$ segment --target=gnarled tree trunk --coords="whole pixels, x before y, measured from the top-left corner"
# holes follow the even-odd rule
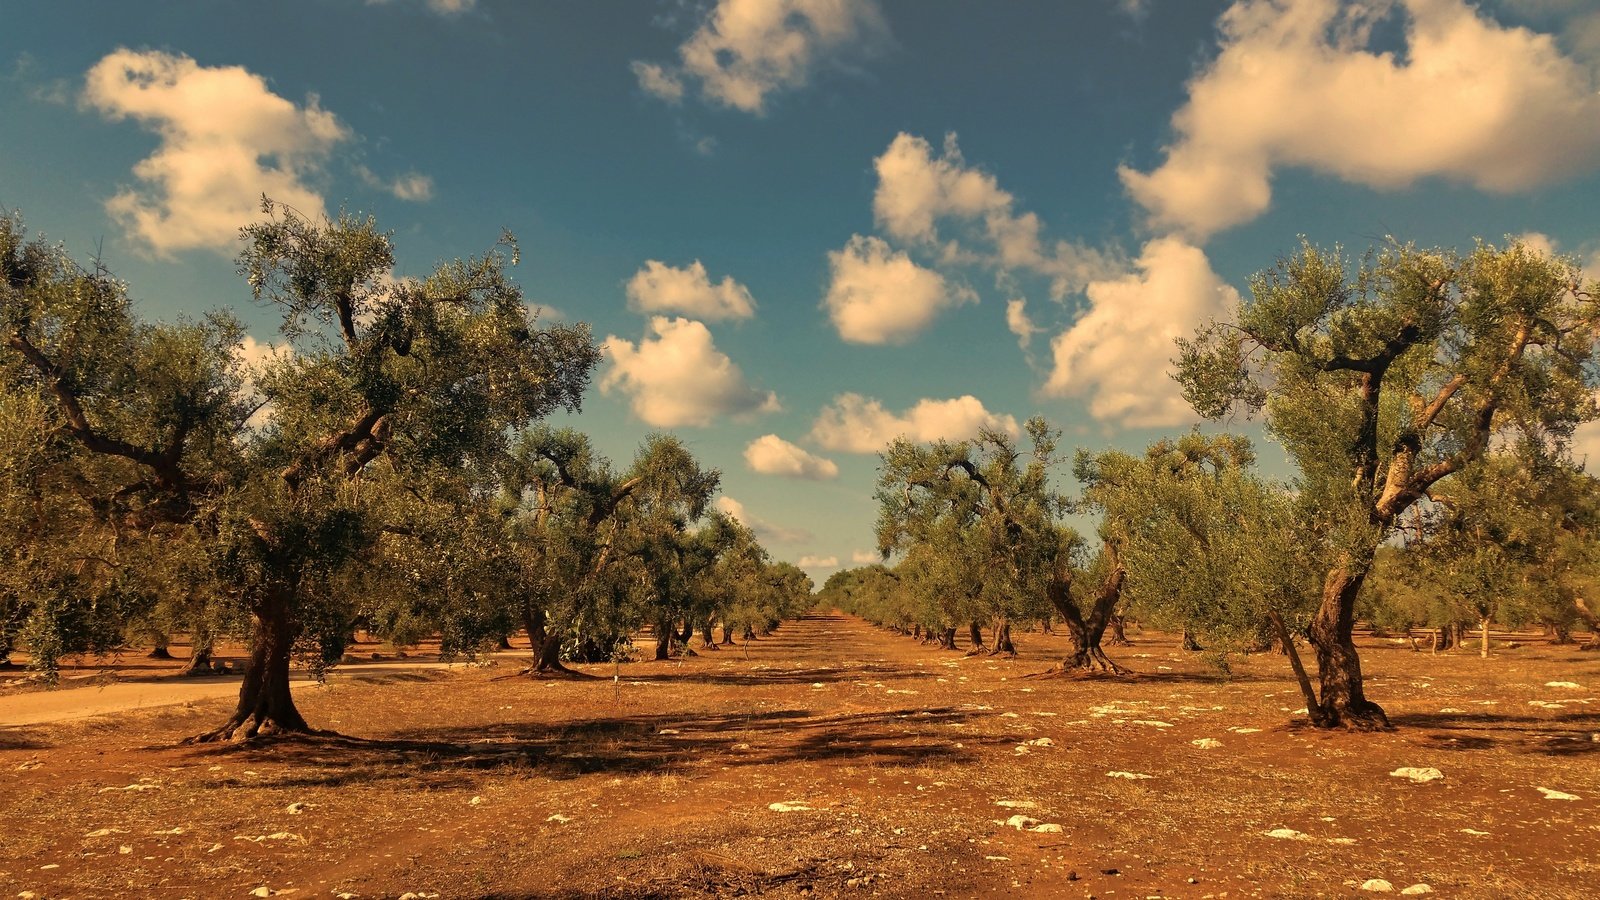
[[[735,643],[733,637],[731,624],[724,622],[722,624],[722,639],[721,643],[724,645],[732,645]]]
[[[976,620],[972,620],[969,624],[970,653],[984,652],[987,648],[983,640],[982,629],[980,623]]]
[[[1111,646],[1128,646],[1132,644],[1125,633],[1125,618],[1120,615],[1111,615],[1109,619],[1109,625],[1111,632],[1111,636],[1108,642]]]
[[[654,660],[663,661],[670,659],[672,643],[675,636],[673,623],[669,621],[659,621],[656,626],[656,644]]]
[[[1096,591],[1086,616],[1081,613],[1070,597],[1071,574],[1055,576],[1047,588],[1049,600],[1066,625],[1073,644],[1073,653],[1062,662],[1062,671],[1128,673],[1126,669],[1111,660],[1101,648],[1101,642],[1120,595],[1126,573],[1114,542],[1106,541],[1103,549],[1111,561],[1111,571]]]
[[[1583,597],[1574,598],[1574,603],[1579,616],[1591,631],[1591,636],[1589,640],[1579,647],[1583,650],[1600,650],[1600,618],[1587,605]]]
[[[1308,706],[1308,713],[1313,724],[1319,727],[1343,727],[1353,730],[1374,730],[1391,727],[1383,708],[1365,698],[1360,661],[1353,639],[1355,599],[1367,573],[1366,567],[1358,568],[1347,564],[1331,570],[1325,578],[1322,600],[1310,626],[1309,637],[1318,662],[1319,698],[1317,706]]]
[[[186,676],[202,676],[210,673],[212,650],[211,641],[196,636],[191,638],[191,648],[189,657],[179,675]]]
[[[1011,623],[1007,620],[1002,619],[995,631],[994,646],[990,654],[1002,654],[1015,657],[1017,651],[1011,637]]]
[[[194,743],[249,739],[261,734],[312,733],[312,731],[294,704],[290,689],[290,659],[299,624],[293,620],[288,587],[276,585],[252,605],[253,626],[248,660],[235,712],[222,727],[190,739]]]

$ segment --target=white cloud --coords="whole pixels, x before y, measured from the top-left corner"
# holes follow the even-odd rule
[[[764,114],[771,94],[805,86],[816,68],[865,55],[887,40],[887,27],[875,0],[719,0],[693,34],[679,48],[679,65],[669,66],[637,61],[631,65],[642,89],[668,102],[679,103],[686,91],[686,82],[697,82],[701,94],[711,103],[758,115]]]
[[[1213,271],[1203,251],[1180,238],[1168,236],[1148,242],[1134,265],[1135,270],[1117,279],[1095,282],[1087,287],[1088,310],[1052,341],[1054,368],[1042,390],[1049,395],[1088,398],[1088,409],[1096,419],[1126,427],[1172,426],[1191,422],[1196,418],[1168,373],[1176,350],[1173,339],[1191,334],[1195,327],[1208,319],[1225,317],[1239,304],[1239,294]]]
[[[763,544],[783,544],[788,545],[809,543],[815,538],[810,532],[803,529],[781,526],[750,514],[743,503],[723,494],[718,497],[713,504],[715,508],[749,528]]]
[[[854,393],[845,393],[836,397],[831,405],[820,412],[810,433],[811,440],[828,449],[856,453],[877,453],[896,438],[903,436],[915,442],[929,442],[940,439],[961,440],[976,436],[980,428],[988,428],[1015,436],[1020,432],[1014,416],[990,413],[978,399],[970,395],[944,400],[922,399],[901,414],[891,413],[877,400]]]
[[[915,263],[905,252],[893,250],[885,241],[874,236],[854,235],[844,248],[829,253],[831,280],[823,305],[842,339],[853,343],[878,344],[905,342],[930,325],[940,310],[977,298],[969,289],[949,287],[943,275]]]
[[[773,434],[768,434],[751,441],[744,451],[744,458],[749,468],[757,473],[812,480],[828,480],[838,476],[838,465],[832,461],[813,454]]]
[[[937,245],[942,239],[937,227],[939,220],[951,220],[961,226],[963,239],[981,243],[988,249],[976,255],[952,239],[941,248],[944,256],[955,261],[970,259],[1004,269],[1025,269],[1051,278],[1053,295],[1058,299],[1115,270],[1118,260],[1111,254],[1063,240],[1046,249],[1040,237],[1042,225],[1036,213],[1018,211],[1014,195],[1000,188],[995,176],[966,164],[953,133],[946,135],[942,152],[937,158],[929,141],[902,131],[873,163],[879,179],[873,202],[875,218],[890,236],[907,243]]]
[[[682,80],[659,64],[635,61],[630,66],[641,88],[648,93],[671,104],[678,104],[683,98],[685,90]]]
[[[1530,231],[1511,237],[1526,244],[1529,248],[1547,255],[1564,255],[1574,257],[1581,269],[1581,277],[1586,281],[1600,279],[1600,247],[1591,243],[1588,254],[1569,252],[1555,239],[1543,233]]]
[[[431,199],[433,194],[433,181],[431,177],[416,171],[412,171],[388,180],[382,178],[365,165],[359,165],[355,167],[356,174],[367,186],[384,191],[401,200],[419,202],[425,202]]]
[[[1015,298],[1007,300],[1006,315],[1007,329],[1018,338],[1019,348],[1026,353],[1031,343],[1032,336],[1042,330],[1033,323],[1026,310],[1026,300],[1022,298]]]
[[[853,564],[860,565],[869,565],[883,562],[881,555],[877,551],[865,550],[854,550],[851,555],[851,560]]]
[[[263,78],[239,66],[204,67],[188,56],[118,49],[105,57],[87,72],[84,102],[110,119],[133,119],[161,137],[156,151],[133,168],[140,187],[123,189],[106,203],[107,211],[133,235],[161,255],[188,248],[232,248],[239,228],[261,216],[259,199],[263,193],[312,217],[324,214],[324,198],[310,185],[331,149],[352,135],[334,115],[321,109],[314,95],[301,107],[271,92]]]
[[[703,264],[697,259],[688,268],[676,268],[655,260],[650,260],[627,282],[626,293],[631,310],[648,313],[679,312],[707,320],[748,319],[754,315],[755,303],[748,289],[730,276],[725,276],[716,284],[711,283]]]
[[[706,426],[719,416],[751,414],[779,409],[776,394],[755,389],[747,384],[739,367],[715,346],[707,326],[693,320],[658,316],[650,318],[648,333],[637,345],[616,336],[607,336],[604,350],[612,363],[599,382],[602,393],[621,392],[629,396],[633,413],[646,423],[657,427]]]
[[[277,345],[257,340],[254,336],[245,333],[240,344],[233,349],[233,354],[243,368],[244,392],[256,403],[260,404],[245,423],[246,429],[256,429],[266,424],[272,417],[272,404],[263,402],[257,388],[257,382],[265,366],[293,357],[293,348],[287,344]]]
[[[803,555],[796,564],[803,569],[816,569],[835,568],[839,565],[837,555]]]
[[[1497,24],[1464,0],[1425,0],[1348,4],[1333,0],[1238,0],[1221,18],[1222,44],[1218,58],[1188,83],[1189,101],[1171,119],[1176,136],[1162,165],[1149,174],[1121,167],[1124,184],[1158,227],[1179,229],[1198,239],[1254,218],[1270,206],[1272,171],[1281,166],[1301,166],[1380,189],[1403,188],[1421,177],[1438,176],[1495,192],[1513,192],[1553,182],[1600,166],[1600,101],[1592,71],[1561,53],[1552,36]],[[1400,53],[1372,49],[1371,30],[1397,7],[1405,11],[1405,47]]]

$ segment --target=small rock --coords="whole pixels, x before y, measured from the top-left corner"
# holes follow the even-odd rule
[[[1064,829],[1062,825],[1053,823],[1045,823],[1026,829],[1033,833],[1044,833],[1059,834],[1064,833]]]
[[[1399,892],[1403,895],[1416,895],[1429,894],[1434,891],[1429,884],[1423,883],[1417,883],[1403,889]]]
[[[1566,689],[1582,689],[1580,684],[1569,681],[1550,681],[1545,684],[1546,687]]]
[[[1360,890],[1372,892],[1390,892],[1394,889],[1391,883],[1382,879],[1369,879],[1361,884],[1359,888]]]
[[[1542,787],[1535,788],[1543,794],[1545,799],[1554,800],[1575,801],[1582,798],[1577,795]]]
[[[1020,830],[1027,830],[1032,828],[1041,824],[1039,820],[1033,818],[1028,816],[1018,814],[1010,817],[1005,824],[1010,827]]]
[[[559,813],[557,813],[547,817],[546,821],[564,825],[572,821],[572,818]]]
[[[1248,734],[1259,733],[1262,729],[1250,727],[1234,726],[1227,729],[1230,732],[1238,734]]]
[[[132,845],[120,845],[118,851],[120,855],[130,855],[133,851]]]
[[[304,802],[295,802],[288,805],[285,811],[289,814],[300,814],[309,808],[314,808],[314,805]]]
[[[1033,740],[1023,741],[1024,745],[1039,747],[1047,747],[1054,746],[1053,740],[1047,737],[1041,737]]]
[[[1148,774],[1120,771],[1110,771],[1105,774],[1109,777],[1126,779],[1131,780],[1141,780],[1154,778]]]
[[[1279,828],[1266,832],[1266,836],[1278,839],[1297,840],[1310,840],[1309,835],[1287,828]]]
[[[799,802],[790,803],[788,802],[776,802],[769,804],[768,809],[775,812],[785,813],[803,811],[810,811],[812,808]]]
[[[1407,778],[1415,783],[1425,783],[1444,778],[1443,772],[1435,768],[1401,767],[1389,773],[1392,777]]]
[[[1004,799],[995,801],[995,805],[1006,808],[1017,809],[1036,809],[1038,805],[1035,801],[1019,800],[1009,800]]]
[[[1209,738],[1201,738],[1189,742],[1194,746],[1200,749],[1216,749],[1222,746],[1221,742],[1215,739]]]
[[[260,886],[250,892],[250,896],[264,898],[272,896],[272,890],[267,886]]]

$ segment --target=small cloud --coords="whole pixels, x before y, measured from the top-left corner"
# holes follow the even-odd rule
[[[1187,336],[1207,320],[1226,318],[1241,300],[1237,292],[1214,272],[1205,253],[1179,237],[1163,237],[1147,242],[1132,271],[1115,278],[1093,282],[1086,289],[1089,308],[1051,342],[1054,366],[1042,390],[1048,396],[1086,398],[1090,414],[1100,421],[1126,427],[1176,426],[1193,422],[1196,417],[1173,378],[1167,377],[1177,338]]]
[[[681,79],[669,72],[659,64],[636,61],[630,64],[640,86],[646,93],[671,104],[680,103],[684,95],[684,86]]]
[[[839,565],[837,556],[831,555],[803,555],[796,564],[803,569],[814,569],[835,568]]]
[[[628,396],[635,416],[656,427],[705,426],[724,415],[748,415],[780,409],[776,393],[758,390],[748,385],[740,368],[715,346],[710,331],[700,321],[656,316],[650,319],[647,335],[636,344],[611,334],[605,339],[605,353],[612,363],[599,382],[602,393],[620,392]]]
[[[391,180],[384,180],[365,165],[356,165],[355,171],[359,178],[369,187],[386,192],[401,200],[416,202],[426,202],[433,197],[433,181],[431,177],[415,171],[400,175]]]
[[[690,83],[697,84],[701,97],[713,104],[763,116],[771,95],[805,86],[815,70],[871,54],[888,41],[888,29],[875,0],[719,0],[678,50],[679,61],[671,66],[636,60],[630,66],[642,90],[672,105],[683,101]]]
[[[718,497],[713,505],[718,510],[738,521],[750,529],[763,544],[795,545],[809,543],[815,538],[810,532],[803,529],[785,527],[750,514],[743,504],[731,497],[724,495]]]
[[[917,264],[903,251],[895,251],[881,237],[857,235],[841,250],[829,252],[831,279],[823,304],[840,337],[847,342],[866,344],[903,343],[930,326],[939,311],[977,298],[968,290],[951,289],[942,274]]]
[[[852,563],[858,565],[868,565],[882,563],[882,555],[875,551],[861,550],[853,550],[851,557]]]
[[[815,455],[773,434],[767,434],[751,442],[744,451],[744,457],[749,468],[759,473],[811,480],[825,480],[838,477],[838,466],[832,461]]]
[[[627,282],[626,293],[630,310],[646,313],[681,313],[705,320],[749,319],[755,315],[755,303],[748,288],[726,275],[714,285],[710,280],[705,267],[698,259],[686,268],[676,268],[655,260],[650,260]]]
[[[919,443],[940,440],[962,440],[977,436],[980,429],[987,428],[1015,436],[1020,432],[1014,416],[990,413],[977,398],[970,395],[944,400],[923,399],[899,415],[886,410],[880,401],[853,392],[838,395],[831,405],[822,409],[813,425],[809,438],[826,449],[858,453],[877,453],[899,436]]]

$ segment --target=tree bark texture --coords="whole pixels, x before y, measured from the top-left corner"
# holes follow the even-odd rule
[[[312,731],[294,704],[290,689],[290,660],[299,625],[293,619],[288,589],[281,585],[271,587],[265,596],[251,606],[253,623],[250,650],[235,712],[222,727],[190,739],[194,743],[246,740],[261,734],[277,734],[308,733]]]
[[[1311,623],[1309,637],[1317,658],[1320,696],[1317,706],[1307,708],[1313,724],[1319,727],[1342,727],[1352,730],[1376,730],[1391,727],[1383,708],[1365,698],[1360,661],[1353,639],[1355,599],[1367,574],[1366,569],[1347,564],[1335,568],[1326,575],[1321,603]]]

